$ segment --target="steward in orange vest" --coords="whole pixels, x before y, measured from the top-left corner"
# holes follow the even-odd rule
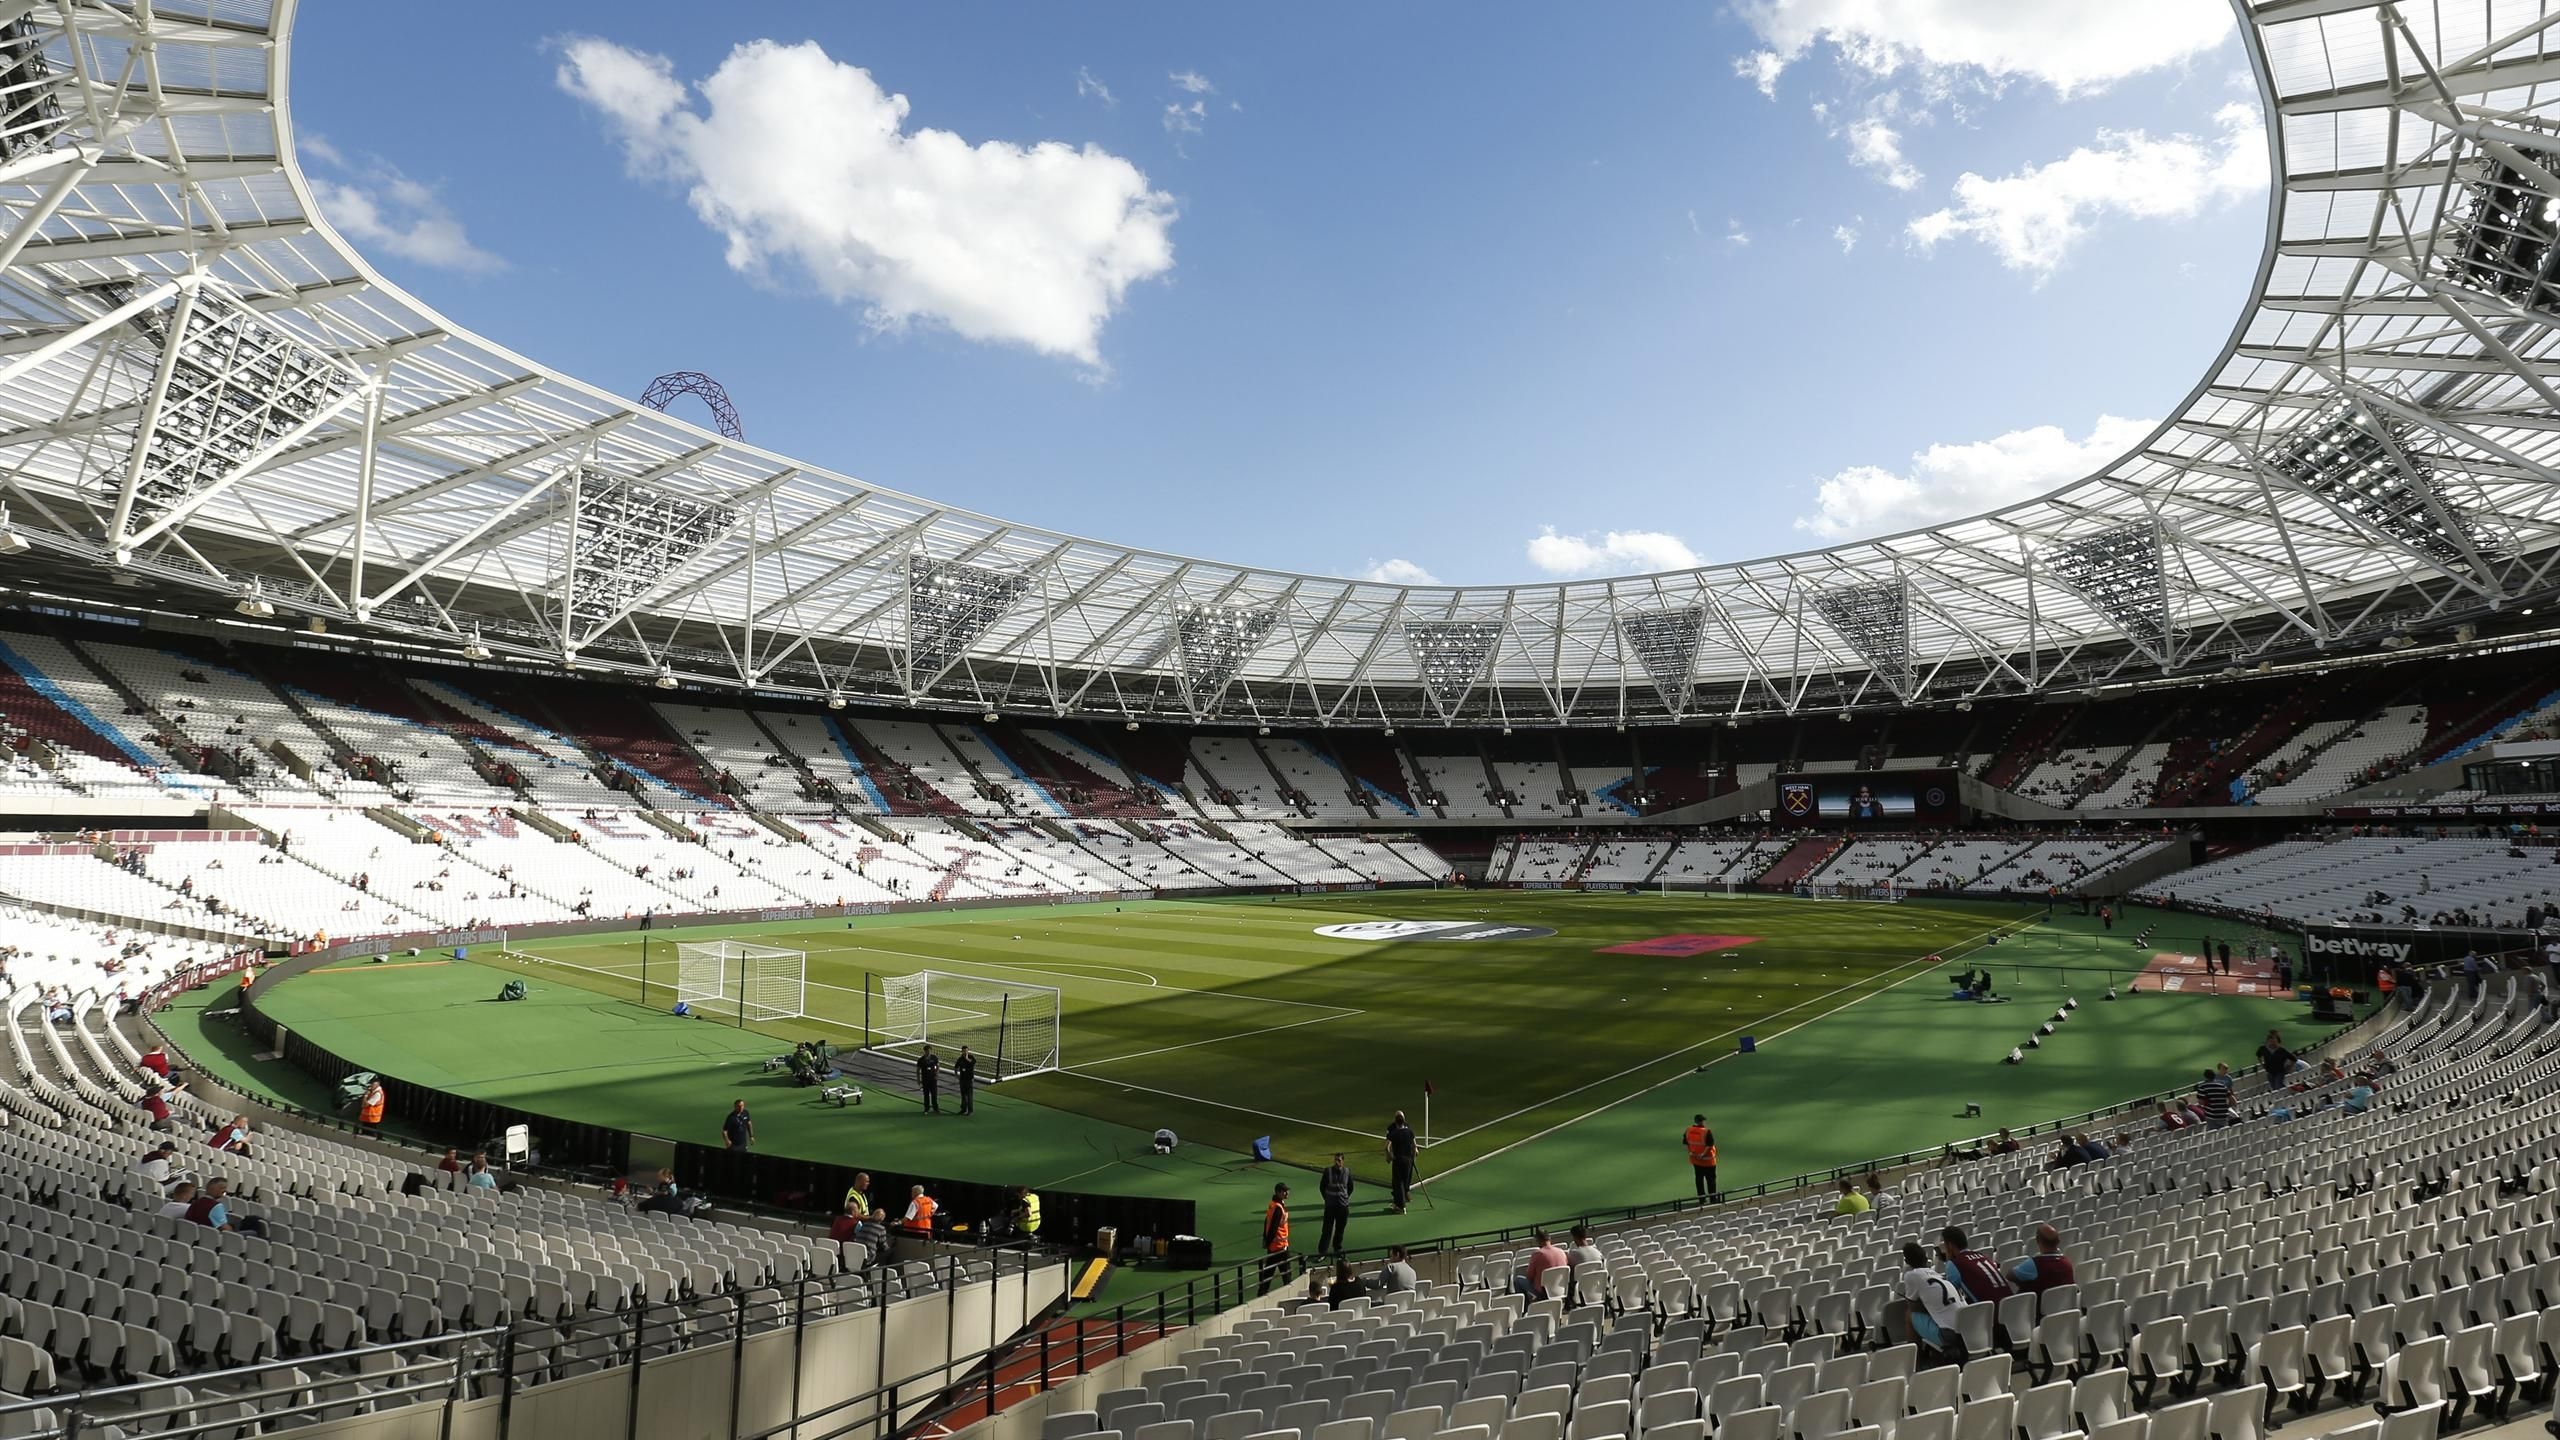
[[[1260,1271],[1260,1293],[1267,1295],[1275,1282],[1285,1283],[1287,1278],[1290,1231],[1290,1220],[1287,1204],[1290,1189],[1286,1183],[1278,1183],[1275,1187],[1265,1215],[1262,1238],[1264,1257]]]
[[[1697,1198],[1721,1198],[1717,1180],[1718,1152],[1712,1130],[1707,1126],[1703,1114],[1697,1114],[1684,1136],[1684,1144],[1692,1166]]]

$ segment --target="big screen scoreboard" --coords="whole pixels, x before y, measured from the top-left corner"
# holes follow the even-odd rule
[[[1809,828],[1902,828],[1952,825],[1962,819],[1955,771],[1944,769],[1873,772],[1841,772],[1777,775],[1772,817],[1778,825]]]

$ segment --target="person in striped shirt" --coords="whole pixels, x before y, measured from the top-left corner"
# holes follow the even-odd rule
[[[2231,1082],[2215,1070],[2206,1070],[2197,1087],[2197,1101],[2205,1113],[2207,1128],[2222,1128],[2234,1123]]]

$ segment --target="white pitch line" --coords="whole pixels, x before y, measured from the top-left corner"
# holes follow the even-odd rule
[[[1139,986],[1134,982],[1116,981],[1101,977],[1076,976],[1063,978],[1091,979],[1096,983],[1125,985],[1134,988],[1156,989],[1164,993],[1202,995],[1254,1003],[1312,1009],[1337,1010],[1343,1007],[1238,992],[1231,990],[1210,990],[1158,983],[1150,986]],[[867,952],[921,960],[940,965],[975,965],[985,968],[1025,970],[1029,967],[977,959],[909,952],[875,946],[859,947]],[[831,950],[827,953],[840,955],[848,952]]]
[[[1341,1008],[1335,1013],[1242,1032],[1237,1032],[1105,1058],[1063,1068],[1071,1073],[1130,1060],[1222,1043],[1251,1036],[1287,1030],[1367,1014],[1366,1010]]]
[[[1269,1120],[1279,1120],[1290,1124],[1354,1135],[1367,1139],[1375,1139],[1374,1131],[1352,1129],[1327,1122],[1313,1121],[1149,1086],[1131,1084],[1099,1077],[1079,1076],[1090,1083],[1146,1092],[1189,1103],[1228,1110]],[[1072,1069],[1059,1073],[1074,1074]]]
[[[1527,1136],[1450,1167],[1432,1178],[1442,1178],[1587,1120],[1608,1110],[1696,1073],[1692,1071],[1670,1076]],[[1435,1145],[1445,1143],[1594,1087],[1690,1053],[1740,1032],[1741,1027],[1737,1026],[1692,1044],[1567,1091],[1553,1097],[1435,1141]],[[1910,970],[1923,965],[1945,963],[1940,955],[1930,955],[1849,984],[1761,1017],[1766,1019],[1790,1013],[1903,970]],[[1841,1013],[1857,1004],[1894,989],[1916,977],[1906,975],[1841,1005],[1806,1018],[1770,1035],[1774,1039],[1813,1021]],[[2034,923],[2034,916],[1994,926],[1977,935],[1974,940]],[[1731,1055],[1716,1057],[1707,1064],[1721,1063]],[[1427,1178],[1416,1184],[1428,1184]]]

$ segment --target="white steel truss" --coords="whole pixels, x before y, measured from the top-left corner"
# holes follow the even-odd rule
[[[2310,656],[2345,662],[2553,597],[2560,539],[2560,15],[2499,0],[2271,0],[2239,6],[2276,177],[2253,295],[2193,391],[2151,436],[2094,475],[2007,509],[1866,541],[1657,575],[1553,584],[1401,587],[1175,556],[1006,522],[803,464],[569,379],[453,323],[374,273],[314,209],[285,114],[294,0],[0,0],[0,499],[30,550],[11,559],[13,587],[67,600],[223,612],[253,582],[282,625],[324,620],[334,635],[782,693],[1135,718],[1246,714],[1266,723],[1659,723],[1762,711],[1960,701]],[[598,484],[672,533],[654,547],[597,520]]]

